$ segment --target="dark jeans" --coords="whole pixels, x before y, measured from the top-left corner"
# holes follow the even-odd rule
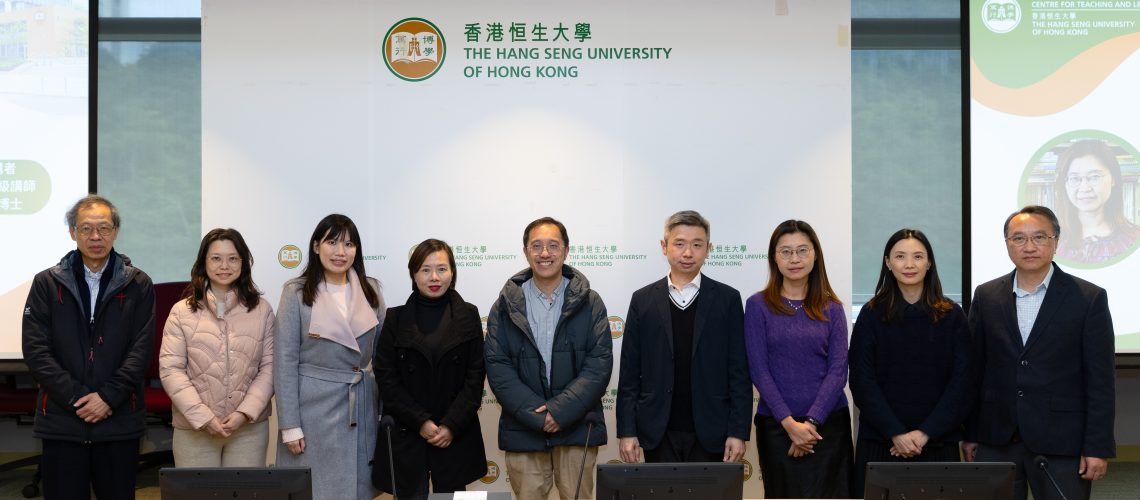
[[[135,483],[140,441],[136,439],[86,444],[68,441],[42,439],[42,481],[45,500],[89,500],[92,490],[98,500],[131,500],[135,498]]]

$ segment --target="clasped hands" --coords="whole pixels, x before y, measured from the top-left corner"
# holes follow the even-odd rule
[[[787,455],[794,458],[799,458],[814,453],[814,447],[822,438],[813,424],[806,422],[798,422],[793,417],[789,416],[784,418],[781,422],[782,427],[784,428],[792,442]]]
[[[892,437],[892,442],[893,446],[890,449],[890,454],[895,457],[906,458],[912,458],[922,454],[922,449],[929,440],[929,436],[920,430],[914,430],[906,433],[897,435]]]
[[[553,433],[557,432],[561,429],[558,423],[547,410],[547,405],[543,403],[543,405],[535,409],[535,413],[545,413],[543,431],[549,433]]]
[[[76,410],[76,415],[87,423],[97,423],[109,417],[112,413],[111,407],[104,402],[97,392],[91,392],[77,400],[73,405]]]
[[[243,413],[236,411],[230,414],[223,419],[220,419],[215,416],[204,428],[211,436],[225,438],[230,436],[240,428],[248,419]]]
[[[422,424],[419,432],[420,436],[430,444],[439,448],[447,448],[451,443],[453,439],[453,435],[448,427],[444,425],[438,425],[430,419]]]

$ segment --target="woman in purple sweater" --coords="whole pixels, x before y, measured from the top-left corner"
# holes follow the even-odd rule
[[[822,249],[815,232],[805,221],[789,220],[777,226],[769,242],[769,278],[766,288],[748,299],[745,312],[745,340],[752,379],[760,394],[756,418],[758,450],[766,498],[849,498],[853,472],[853,449],[848,402],[843,390],[847,380],[847,325],[843,307],[828,282]]]

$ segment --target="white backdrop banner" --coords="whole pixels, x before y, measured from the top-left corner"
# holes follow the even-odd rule
[[[790,218],[804,219],[818,229],[834,287],[846,304],[851,298],[851,122],[849,2],[725,1],[528,2],[523,1],[407,3],[360,1],[204,1],[202,26],[203,228],[235,227],[244,233],[257,258],[255,280],[275,303],[283,283],[305,266],[307,239],[318,220],[332,211],[351,216],[361,229],[368,274],[380,278],[388,305],[402,305],[410,292],[406,256],[417,243],[432,236],[449,242],[457,256],[457,290],[485,316],[507,277],[526,266],[521,233],[528,222],[549,214],[568,225],[571,252],[568,263],[583,271],[608,305],[617,360],[620,356],[623,320],[631,293],[668,272],[659,244],[665,218],[677,210],[696,209],[712,221],[712,252],[703,271],[750,296],[767,280],[767,241],[776,224]],[[488,447],[489,475],[472,489],[509,491],[502,452],[495,447],[499,408],[488,389],[480,416]],[[604,402],[611,443],[601,448],[600,462],[618,459],[613,411],[618,365]],[[745,497],[761,496],[754,441],[749,446]]]

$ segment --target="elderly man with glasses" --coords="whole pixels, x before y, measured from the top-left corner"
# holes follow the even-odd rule
[[[118,211],[110,201],[98,195],[88,195],[77,202],[65,215],[70,235],[78,245],[56,265],[35,275],[23,315],[22,342],[24,359],[39,388],[33,434],[42,440],[42,469],[45,499],[89,498],[92,490],[98,499],[134,498],[136,464],[144,423],[143,379],[151,356],[154,326],[154,294],[151,279],[112,247],[121,227]]]

